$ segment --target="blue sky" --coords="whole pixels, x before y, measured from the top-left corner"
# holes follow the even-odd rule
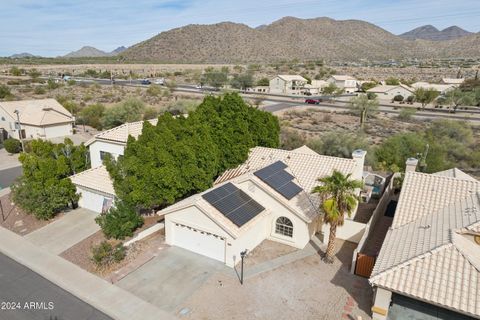
[[[55,56],[62,55],[86,45],[90,45],[106,51],[110,51],[121,45],[129,46],[149,38],[163,31],[188,24],[206,24],[228,21],[243,23],[253,27],[270,23],[284,16],[307,18],[326,16],[336,19],[356,19],[369,21],[393,33],[398,34],[425,24],[431,24],[440,29],[453,25],[457,25],[467,30],[475,32],[480,32],[480,0],[319,0],[315,1],[297,0],[244,0],[240,1],[218,0],[40,0],[0,0],[0,56],[7,56],[15,53],[26,52],[46,56]]]

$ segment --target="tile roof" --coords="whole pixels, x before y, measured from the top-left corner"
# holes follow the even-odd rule
[[[466,230],[477,232],[480,228],[480,181],[469,179],[454,178],[443,174],[427,174],[410,172],[406,175],[392,225],[387,234],[374,267],[370,281],[373,285],[385,288],[391,291],[444,307],[455,311],[476,317],[480,317],[480,247],[460,233]]]
[[[404,89],[412,93],[415,91],[411,88],[405,85],[399,84],[401,85],[380,85],[375,87],[368,90],[367,91],[367,92],[380,93],[385,93],[395,89],[399,87]]]
[[[96,140],[104,140],[116,142],[125,144],[127,141],[130,135],[136,139],[138,138],[142,131],[144,121],[138,121],[136,122],[126,123],[111,129],[101,132],[97,134],[90,140],[85,144],[88,146]],[[147,121],[153,125],[156,125],[159,119],[152,119]]]
[[[443,176],[454,178],[462,179],[464,180],[477,181],[476,179],[457,168],[454,168],[446,170],[440,172],[434,173],[434,175]]]
[[[13,112],[18,109],[19,113],[20,123],[35,126],[44,126],[67,123],[73,122],[72,114],[54,99],[40,99],[36,100],[28,100],[0,102],[0,106],[15,122],[18,116]]]
[[[428,174],[415,172],[406,173],[392,226],[392,228],[396,228],[415,220],[430,213],[435,212],[445,207],[462,199],[471,192],[475,192],[480,190],[480,184],[477,180],[461,179],[442,175]]]
[[[307,82],[307,80],[303,77],[299,75],[279,75],[277,76],[286,81],[302,81]]]
[[[331,77],[337,81],[356,80],[354,77],[347,75],[332,75]]]
[[[98,167],[87,170],[72,176],[70,178],[73,184],[83,187],[109,194],[115,196],[115,193],[112,180],[104,165]]]

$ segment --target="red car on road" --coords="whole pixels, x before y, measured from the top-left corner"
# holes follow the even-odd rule
[[[307,104],[319,104],[320,102],[319,100],[313,99],[306,99],[305,102]]]

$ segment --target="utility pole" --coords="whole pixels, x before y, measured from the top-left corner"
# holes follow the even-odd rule
[[[17,116],[17,121],[19,134],[19,138],[21,143],[22,148],[22,152],[25,152],[24,144],[23,140],[21,127],[20,122],[19,113],[20,113],[17,108],[14,112]]]
[[[245,251],[240,252],[241,260],[241,277],[240,281],[241,285],[243,285],[244,271],[244,259],[247,254],[247,249],[243,250]]]

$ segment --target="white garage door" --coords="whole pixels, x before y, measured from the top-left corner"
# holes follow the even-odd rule
[[[225,262],[225,242],[223,238],[219,236],[182,225],[183,224],[172,223],[173,239],[173,245],[180,247],[222,262]]]
[[[78,188],[77,190],[80,194],[79,206],[93,211],[101,214],[103,208],[111,205],[112,199],[104,196],[82,188]]]

